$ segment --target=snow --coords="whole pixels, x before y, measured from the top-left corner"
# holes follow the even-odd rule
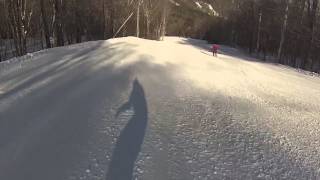
[[[194,3],[198,6],[197,7],[201,9],[202,7],[202,5],[197,1]]]
[[[211,46],[204,41],[184,38],[168,37],[162,42],[128,37],[103,41],[89,42],[72,46],[51,49],[35,53],[0,64],[0,179],[16,180],[21,179],[47,180],[66,179],[118,179],[289,179],[317,179],[320,174],[320,135],[319,131],[320,107],[320,78],[303,73],[288,67],[260,62],[247,56],[236,49],[222,46],[218,58],[212,56],[209,50]],[[118,172],[116,167],[122,167],[122,171]]]
[[[194,2],[197,8],[204,10],[207,12],[208,12],[209,15],[214,16],[219,16],[219,13],[211,6],[213,5],[203,2],[200,3],[199,1],[196,1]]]
[[[207,4],[208,7],[211,12],[214,16],[219,16],[219,13],[213,8],[211,4]]]
[[[180,6],[180,4],[173,0],[170,0],[170,2],[176,6]]]

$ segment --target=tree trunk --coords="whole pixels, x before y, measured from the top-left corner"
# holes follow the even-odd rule
[[[301,43],[301,33],[297,33],[296,40],[294,44],[295,44],[293,49],[295,49],[294,53],[294,67],[298,68],[302,68],[301,67],[302,62],[300,62],[301,60],[300,61],[301,56],[299,52],[300,52],[303,47],[302,46],[303,43]],[[303,27],[304,13],[305,8],[306,4],[306,0],[302,0],[302,2],[300,2],[299,10],[301,10],[297,13],[299,13],[299,22],[297,26],[300,28]]]
[[[164,40],[164,37],[166,33],[167,16],[168,12],[168,0],[162,0],[164,1],[163,4],[162,21],[161,19],[160,37],[160,40]]]
[[[114,35],[113,37],[114,39],[123,28],[133,15],[135,13],[131,13],[129,16],[120,27]]]
[[[310,62],[310,70],[313,70],[314,62],[314,57],[311,57],[311,53],[313,52],[315,41],[316,28],[317,20],[317,12],[318,8],[319,0],[313,0],[312,13],[312,18],[311,35],[310,48],[308,52],[308,58]]]
[[[13,37],[16,51],[16,55],[21,56],[26,54],[27,52],[27,45],[26,47],[27,36],[29,32],[30,26],[30,22],[32,14],[32,9],[27,7],[27,0],[19,0],[13,1],[15,0],[9,0],[8,3],[9,20],[10,22],[11,30]]]
[[[108,0],[109,4],[107,5],[109,6],[108,10],[109,16],[108,23],[107,23],[109,27],[108,29],[108,33],[107,31],[108,35],[105,37],[109,38],[113,38],[112,37],[116,36],[114,30],[115,22],[114,17],[115,19],[115,15],[114,8],[115,10],[114,4],[114,0]]]
[[[285,35],[287,27],[288,21],[289,4],[289,2],[290,1],[286,0],[286,6],[285,13],[284,17],[282,30],[281,33],[281,38],[279,47],[278,52],[278,58],[279,62],[281,60],[281,56],[282,52],[285,39]]]
[[[54,0],[53,4],[54,12],[54,22],[55,36],[56,46],[64,46],[63,28],[62,23],[62,5],[62,0]]]
[[[147,16],[147,19],[146,22],[147,20],[146,25],[146,36],[147,38],[151,38],[150,33],[150,27],[151,21],[150,23],[150,18],[151,17]]]
[[[47,17],[44,4],[44,0],[40,0],[41,18],[42,17],[43,28],[46,42],[46,46],[47,48],[51,48],[50,35],[49,27],[46,17]]]
[[[105,0],[102,0],[102,9],[103,23],[103,39],[106,39],[107,35],[106,28],[106,15],[105,4]]]
[[[306,51],[306,55],[302,63],[302,68],[307,69],[309,64],[311,66],[313,63],[311,58],[311,54],[313,50],[314,42],[316,18],[318,6],[318,0],[312,0],[312,1],[308,1],[308,22],[308,26],[310,34],[310,36],[308,42],[311,42],[307,44]],[[312,6],[310,3],[312,2]]]
[[[140,33],[140,10],[141,0],[139,0],[137,7],[137,12],[136,16],[137,14],[136,25],[136,35],[139,39]]]
[[[261,32],[261,27],[262,17],[262,13],[260,10],[259,15],[258,27],[257,40],[256,47],[256,51],[259,52],[260,46],[260,40],[261,36],[260,38],[261,34],[260,36]]]
[[[143,4],[143,9],[145,20],[145,34],[146,38],[152,39],[151,38],[150,32],[151,18],[150,10],[151,8],[150,1],[146,0],[145,0]]]

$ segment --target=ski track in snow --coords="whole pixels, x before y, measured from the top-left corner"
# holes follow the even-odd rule
[[[70,180],[83,179],[87,180],[116,179],[258,179],[320,179],[320,174],[320,103],[320,78],[302,73],[288,67],[260,62],[243,54],[235,49],[223,46],[218,58],[210,56],[210,46],[203,41],[176,37],[168,37],[162,42],[127,37],[103,41],[89,42],[72,46],[46,50],[0,64],[0,179],[17,180],[51,180],[63,179]]]

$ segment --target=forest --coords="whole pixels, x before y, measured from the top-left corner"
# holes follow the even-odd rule
[[[0,0],[0,62],[7,59],[43,49],[68,45],[87,41],[108,39],[117,37],[130,36],[156,40],[161,40],[163,36],[179,36],[206,40],[211,43],[218,43],[236,47],[260,58],[264,61],[269,61],[315,72],[320,72],[320,54],[318,50],[320,46],[319,0],[160,0],[40,0]]]

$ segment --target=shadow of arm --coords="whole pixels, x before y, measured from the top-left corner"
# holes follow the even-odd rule
[[[131,108],[131,104],[132,103],[128,102],[124,104],[118,109],[116,114],[115,117],[118,118],[121,113],[125,111],[130,109]]]

